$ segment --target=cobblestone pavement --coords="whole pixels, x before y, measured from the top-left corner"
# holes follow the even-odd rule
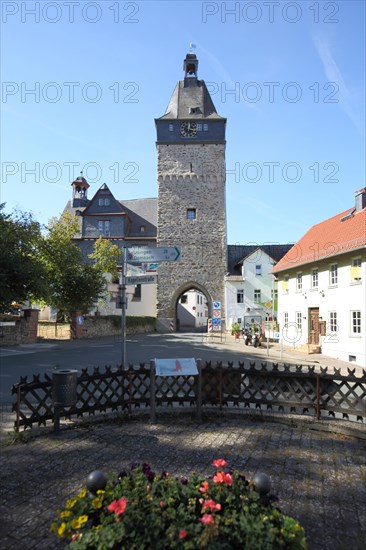
[[[347,423],[340,424],[333,421],[320,423],[327,431],[319,431],[319,423],[299,417],[288,417],[280,422],[272,418],[251,413],[223,414],[216,411],[206,413],[203,423],[199,424],[188,410],[169,413],[159,412],[156,424],[151,424],[148,416],[140,413],[132,419],[110,416],[102,422],[95,420],[63,425],[59,435],[54,434],[52,428],[44,427],[34,430],[26,443],[17,442],[1,447],[1,547],[7,550],[53,549],[64,548],[49,531],[49,525],[66,500],[82,487],[88,474],[93,470],[100,469],[108,473],[117,473],[134,461],[150,463],[155,471],[166,469],[173,475],[189,476],[193,471],[208,475],[212,474],[211,461],[216,458],[226,458],[230,468],[242,470],[249,478],[259,471],[269,474],[282,511],[297,518],[306,530],[310,549],[341,549],[360,550],[365,548],[366,532],[366,442],[364,426],[357,425],[358,437],[347,434]],[[338,433],[331,430],[337,425]]]

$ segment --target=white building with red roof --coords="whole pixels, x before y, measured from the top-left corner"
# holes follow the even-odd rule
[[[278,278],[278,319],[280,326],[280,334],[284,344],[310,353],[317,352],[366,367],[366,187],[356,192],[354,206],[310,228],[307,232],[274,267],[273,272]]]

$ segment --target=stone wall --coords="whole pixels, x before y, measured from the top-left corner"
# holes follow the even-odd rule
[[[0,346],[11,346],[29,343],[35,343],[37,340],[37,334],[39,310],[31,309],[23,311],[23,316],[2,316],[0,323]]]
[[[121,335],[121,320],[116,317],[113,320],[109,317],[102,317],[96,316],[94,317],[85,317],[83,325],[81,325],[82,333],[78,338],[98,338],[106,336],[114,336]],[[155,331],[155,319],[151,320],[147,319],[145,324],[137,326],[133,326],[127,327],[126,334],[145,333],[150,333]],[[128,325],[128,319],[126,324]]]

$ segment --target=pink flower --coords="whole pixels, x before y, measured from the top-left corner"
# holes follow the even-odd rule
[[[187,531],[183,529],[179,532],[179,538],[180,540],[184,539],[187,535]]]
[[[214,466],[217,468],[223,468],[227,466],[227,462],[223,459],[217,459],[213,461],[212,464]]]
[[[212,480],[216,483],[225,483],[225,484],[230,486],[233,484],[233,480],[231,475],[221,471],[218,471]]]
[[[206,500],[203,505],[203,510],[206,510],[208,507],[211,511],[214,510],[221,510],[221,504],[219,503],[215,503],[211,498],[210,500]]]
[[[207,491],[209,487],[209,483],[206,481],[204,481],[202,485],[199,490],[199,491],[203,493],[207,492]]]
[[[165,503],[162,499],[159,503],[160,507],[162,507],[166,504]]]
[[[127,498],[121,498],[118,500],[116,500],[111,503],[108,507],[108,511],[113,512],[114,512],[116,516],[123,514],[126,508],[128,500]]]
[[[214,524],[214,519],[213,515],[209,514],[204,514],[200,519],[199,521],[204,524]]]

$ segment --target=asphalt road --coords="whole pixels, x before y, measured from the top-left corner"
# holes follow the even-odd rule
[[[360,377],[364,372],[362,367],[320,354],[312,355],[297,352],[288,348],[282,349],[279,344],[269,343],[268,349],[265,341],[259,349],[244,345],[243,339],[237,341],[230,335],[207,340],[207,336],[200,333],[176,333],[163,335],[155,333],[151,334],[140,334],[127,337],[126,344],[126,363],[131,364],[148,363],[155,358],[175,358],[192,357],[215,363],[221,360],[225,365],[229,360],[234,362],[245,361],[248,366],[250,361],[310,365],[315,365],[316,370],[325,367],[340,369],[344,375],[351,368]],[[18,346],[10,348],[0,348],[0,405],[9,404],[14,401],[11,390],[12,385],[19,382],[21,377],[27,376],[29,381],[34,375],[52,372],[55,367],[81,370],[82,368],[108,365],[113,367],[121,364],[122,350],[121,339],[111,337],[95,340],[63,340]]]
[[[27,376],[30,381],[34,375],[50,372],[57,366],[61,368],[70,368],[80,370],[86,367],[103,366],[108,365],[115,366],[121,364],[121,358],[122,352],[121,339],[105,338],[97,340],[81,340],[23,345],[11,348],[0,348],[0,404],[10,403],[14,401],[11,391],[12,385],[19,382],[21,377]],[[242,341],[235,343],[232,338],[228,336],[226,341],[209,343],[200,333],[177,333],[165,335],[156,334],[136,335],[127,337],[126,344],[126,353],[127,363],[139,364],[141,362],[147,362],[155,358],[174,358],[191,357],[214,361],[242,361],[244,357],[248,360],[255,359],[250,353],[251,348],[245,347]]]

